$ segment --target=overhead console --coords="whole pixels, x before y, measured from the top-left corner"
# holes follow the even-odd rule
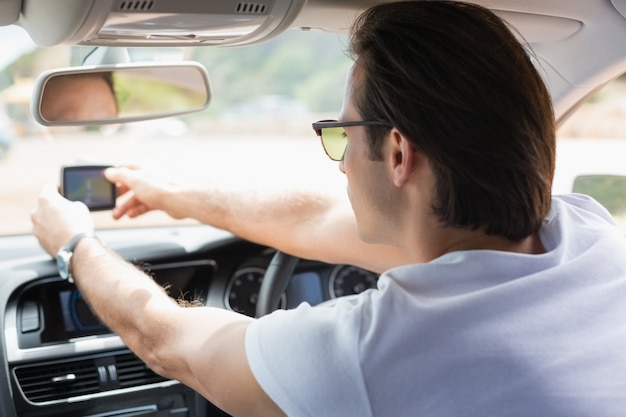
[[[289,27],[307,0],[95,0],[24,0],[19,25],[23,26],[38,45],[47,46],[62,44],[102,45],[107,46],[141,46],[147,44],[169,46],[202,45],[240,45],[254,43],[274,37]]]

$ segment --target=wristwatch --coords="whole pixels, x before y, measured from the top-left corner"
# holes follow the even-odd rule
[[[92,232],[81,232],[72,237],[69,242],[58,251],[56,257],[57,266],[58,272],[61,278],[66,280],[71,283],[75,283],[71,272],[71,266],[70,262],[77,244],[84,238],[90,237],[91,238],[96,237]]]

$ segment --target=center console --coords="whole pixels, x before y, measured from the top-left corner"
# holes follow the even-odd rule
[[[225,415],[179,382],[159,376],[151,370],[125,346],[121,339],[100,322],[80,293],[73,285],[57,277],[51,277],[36,281],[14,292],[11,296],[5,312],[4,339],[15,408],[19,416],[45,416],[55,415],[95,417],[132,416],[192,416]],[[175,298],[206,299],[208,287],[214,273],[214,262],[207,260],[194,260],[155,265],[141,265]]]

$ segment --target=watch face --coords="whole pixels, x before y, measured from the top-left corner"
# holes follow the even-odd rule
[[[57,267],[60,277],[67,280],[69,277],[69,262],[72,254],[66,251],[62,250],[57,254],[56,260],[57,262]]]

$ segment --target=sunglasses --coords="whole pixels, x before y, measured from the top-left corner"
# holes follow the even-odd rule
[[[323,147],[330,160],[339,161],[343,160],[348,141],[347,136],[343,127],[360,126],[367,126],[376,125],[383,126],[385,125],[377,121],[362,121],[342,122],[335,120],[321,120],[323,121],[314,122],[312,126],[317,136],[319,136]]]

